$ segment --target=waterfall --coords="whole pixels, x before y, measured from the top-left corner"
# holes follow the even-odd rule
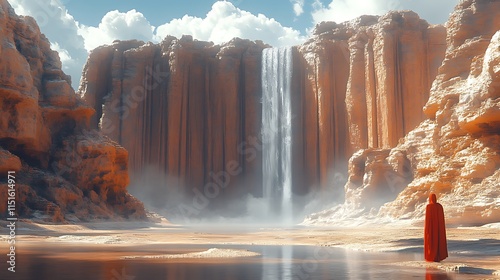
[[[291,125],[291,88],[292,66],[292,50],[290,46],[286,48],[268,48],[263,50],[262,59],[262,127],[263,157],[263,194],[270,211],[279,214],[284,223],[290,223],[292,219],[292,191],[291,178],[292,174],[291,165],[292,130]]]

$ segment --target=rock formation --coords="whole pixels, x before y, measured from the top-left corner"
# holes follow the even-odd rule
[[[3,190],[7,189],[6,179],[8,171],[16,171],[16,214],[21,217],[37,217],[52,221],[73,220],[88,220],[93,218],[130,217],[145,218],[145,212],[141,203],[127,193],[126,188],[129,181],[127,167],[127,151],[96,131],[89,130],[90,119],[94,113],[94,109],[85,104],[71,87],[71,79],[61,71],[61,63],[57,52],[51,50],[49,41],[41,34],[38,26],[32,17],[18,17],[6,0],[0,0],[0,86],[0,185]],[[0,215],[6,215],[7,199],[7,191],[2,191],[0,195]]]
[[[459,4],[447,23],[448,32],[446,56],[431,90],[431,95],[424,109],[428,119],[411,132],[396,149],[404,150],[411,162],[414,179],[395,201],[388,204],[381,210],[381,214],[399,217],[421,217],[424,198],[430,190],[438,194],[440,202],[444,206],[449,223],[481,224],[500,221],[500,129],[500,19],[498,15],[500,5],[499,1],[469,0]]]
[[[442,26],[431,26],[412,11],[391,12],[381,17],[371,16],[363,16],[352,21],[339,24],[329,22],[319,24],[312,39],[297,48],[299,53],[297,72],[299,102],[301,106],[297,117],[300,134],[297,138],[302,140],[302,147],[294,147],[295,151],[302,154],[299,162],[303,163],[300,169],[304,170],[302,177],[306,178],[306,185],[311,183],[328,184],[328,177],[333,169],[344,171],[348,160],[355,151],[362,148],[390,148],[398,145],[398,140],[415,127],[424,119],[422,108],[428,99],[430,87],[444,56],[446,29]]]
[[[429,99],[424,108],[426,119],[404,137],[399,145],[392,149],[370,149],[358,152],[350,159],[350,174],[349,181],[346,185],[346,203],[336,209],[342,211],[346,208],[357,209],[356,216],[371,211],[380,218],[423,220],[426,202],[429,192],[435,192],[443,205],[448,224],[461,224],[478,225],[500,221],[500,104],[500,19],[497,14],[500,9],[500,2],[483,0],[466,0],[458,5],[447,23],[447,48],[445,58],[433,83]],[[329,213],[319,213],[307,219],[309,223],[332,221],[333,215],[341,219],[342,213],[329,210]],[[393,160],[392,155],[399,155],[404,159],[397,161]]]
[[[261,54],[266,44],[236,38],[222,45],[193,40],[189,35],[179,39],[169,36],[158,44],[120,40],[92,51],[87,62],[78,95],[70,87],[70,77],[62,73],[60,59],[31,17],[17,17],[6,0],[0,0],[0,66],[0,172],[16,171],[19,215],[44,218],[53,220],[145,216],[143,205],[126,192],[130,172],[135,180],[148,175],[147,170],[166,175],[169,183],[193,198],[193,206],[204,202],[198,213],[214,199],[225,202],[242,194],[262,195],[261,152]],[[323,22],[317,26],[311,39],[293,50],[292,108],[293,120],[293,190],[302,195],[313,189],[330,187],[332,172],[348,170],[344,205],[310,217],[309,221],[367,214],[388,218],[422,219],[428,191],[436,192],[450,223],[485,223],[500,220],[499,186],[500,182],[500,22],[500,1],[462,0],[445,26],[430,25],[411,11],[390,12],[383,16],[363,16],[346,23]],[[160,202],[166,199],[161,190],[151,193]],[[1,203],[0,212],[5,213],[6,203]],[[0,198],[6,200],[5,191]]]
[[[146,168],[152,166],[178,180],[177,184],[193,195],[192,187],[202,190],[207,184],[220,182],[213,174],[229,174],[230,187],[222,193],[251,193],[258,196],[262,193],[260,132],[261,112],[261,52],[266,46],[259,42],[236,39],[220,46],[193,40],[188,36],[178,39],[169,36],[160,45],[135,41],[119,42],[98,48],[91,53],[85,69],[79,93],[98,112],[91,121],[94,128],[100,127],[103,132],[128,150],[130,155],[130,169],[134,177],[140,177]],[[344,24],[326,23],[318,25],[313,38],[304,44],[294,48],[293,101],[293,161],[294,191],[302,195],[312,189],[328,185],[333,170],[345,170],[349,157],[359,148],[391,148],[398,144],[398,140],[424,119],[422,108],[428,98],[429,89],[444,56],[446,31],[443,26],[431,26],[412,12],[392,12],[382,17],[366,16]],[[235,169],[237,174],[232,174],[231,169]]]
[[[189,35],[179,39],[168,37],[158,45],[136,41],[116,42],[112,45],[100,47],[92,51],[85,67],[80,92],[86,101],[98,111],[92,122],[93,128],[99,126],[104,133],[118,142],[129,151],[130,169],[138,180],[150,168],[174,178],[188,196],[194,188],[206,193],[204,186],[211,183],[217,184],[216,189],[218,200],[245,190],[242,178],[250,178],[249,182],[257,182],[261,172],[256,155],[259,148],[260,128],[260,56],[264,45],[260,42],[251,42],[247,40],[235,39],[221,46],[194,40]],[[153,200],[167,195],[157,191]],[[145,186],[140,183],[141,192],[145,191]]]

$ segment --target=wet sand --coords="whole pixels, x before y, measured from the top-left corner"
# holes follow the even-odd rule
[[[202,227],[188,227],[178,226],[166,223],[126,222],[91,223],[72,225],[53,225],[41,224],[28,221],[19,221],[16,239],[18,255],[51,251],[49,257],[82,260],[114,260],[128,257],[139,258],[160,258],[170,261],[174,254],[183,254],[176,257],[189,259],[193,262],[201,261],[205,258],[224,258],[228,259],[253,254],[253,252],[242,250],[225,250],[217,249],[217,245],[292,245],[308,245],[326,247],[338,247],[356,251],[379,252],[423,253],[423,227],[403,227],[377,226],[349,228],[334,228],[304,227],[282,228],[233,226]],[[449,258],[440,263],[430,263],[423,261],[403,262],[395,264],[408,267],[421,267],[476,274],[500,275],[500,229],[496,227],[471,227],[467,228],[447,228]],[[185,248],[185,244],[194,245],[210,245],[211,251]],[[159,245],[179,244],[178,248],[169,252],[159,249]],[[0,242],[7,242],[7,235],[0,235]]]

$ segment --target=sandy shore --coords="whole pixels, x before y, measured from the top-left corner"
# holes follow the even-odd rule
[[[18,225],[16,240],[19,254],[35,252],[51,247],[51,257],[70,259],[97,259],[94,250],[105,250],[107,254],[99,254],[99,259],[108,260],[124,258],[191,258],[228,258],[255,255],[255,253],[243,250],[219,250],[216,245],[265,245],[307,245],[327,247],[339,247],[351,250],[374,252],[396,252],[421,253],[423,246],[422,227],[401,227],[377,226],[350,228],[317,228],[311,227],[273,228],[227,227],[221,226],[209,228],[187,227],[176,226],[167,223],[117,222],[68,225],[51,225],[35,223],[28,221],[20,221]],[[449,258],[440,263],[428,263],[424,261],[406,262],[396,263],[402,266],[435,268],[445,270],[479,274],[500,275],[500,230],[497,226],[487,227],[451,228],[447,230]],[[135,252],[133,248],[157,244],[180,244],[179,248],[174,252],[160,252],[153,249],[149,252]],[[201,252],[183,248],[184,244],[197,245],[210,245],[211,250]],[[85,247],[85,252],[66,249],[70,247]],[[0,242],[7,242],[7,235],[0,235]]]
[[[145,255],[133,256],[125,256],[121,259],[201,259],[224,258],[228,258],[249,257],[258,256],[261,254],[246,250],[224,249],[215,248],[211,248],[205,251],[180,254],[169,254],[155,255],[151,255],[143,256]]]

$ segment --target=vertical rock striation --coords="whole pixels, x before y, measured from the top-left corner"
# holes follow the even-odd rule
[[[402,12],[391,12],[381,17],[371,16],[363,16],[352,21],[340,24],[332,23],[321,23],[316,28],[314,37],[302,45],[297,47],[299,64],[296,70],[298,83],[296,92],[301,107],[296,116],[297,122],[301,128],[302,145],[300,158],[307,184],[328,185],[332,170],[344,171],[350,156],[356,151],[363,148],[390,148],[398,145],[398,140],[415,127],[424,119],[422,108],[427,101],[431,84],[443,59],[445,48],[446,29],[442,26],[432,26],[409,10]]]
[[[500,20],[498,16],[500,2],[484,0],[466,0],[458,4],[446,25],[447,31],[445,58],[432,85],[429,100],[422,109],[427,118],[407,134],[394,149],[369,149],[358,152],[350,159],[349,172],[350,176],[346,187],[346,201],[344,205],[309,217],[306,223],[333,223],[336,218],[343,219],[368,213],[384,220],[405,219],[418,222],[423,221],[429,192],[436,193],[444,208],[448,224],[480,225],[500,221],[500,119]],[[355,214],[349,216],[345,209]],[[393,155],[401,155],[395,161]]]
[[[262,110],[261,69],[262,43],[236,39],[220,46],[193,40],[190,36],[179,38],[167,37],[160,45],[135,41],[119,42],[98,48],[92,52],[87,63],[79,92],[97,113],[91,124],[129,150],[131,172],[137,177],[152,165],[160,172],[176,178],[178,184],[192,194],[193,187],[202,192],[206,184],[217,183],[221,188],[222,197],[229,193],[249,193],[262,196],[260,131]],[[431,26],[411,11],[389,13],[383,17],[365,16],[343,24],[323,23],[317,26],[314,37],[302,45],[293,48],[292,110],[293,156],[293,188],[295,193],[304,194],[312,189],[326,187],[330,184],[333,171],[345,171],[349,157],[360,148],[390,148],[397,145],[397,141],[424,119],[422,108],[428,99],[431,83],[444,56],[446,29],[442,26]],[[223,191],[219,174],[230,174],[226,178],[233,187]]]
[[[381,214],[390,216],[418,218],[422,217],[425,205],[425,197],[430,192],[437,193],[450,223],[461,224],[482,224],[500,221],[500,193],[498,187],[500,183],[500,20],[498,13],[500,9],[500,1],[468,0],[460,3],[451,15],[447,25],[448,30],[446,55],[437,77],[433,84],[429,100],[423,109],[428,118],[405,137],[404,142],[396,148],[405,150],[410,160],[415,179],[398,196],[396,200],[381,208]]]
[[[260,163],[257,154],[260,150],[261,95],[260,78],[261,50],[265,47],[262,43],[235,39],[221,46],[194,40],[187,35],[179,39],[168,37],[159,45],[134,41],[116,42],[112,45],[98,48],[92,52],[85,68],[80,91],[83,97],[98,113],[92,124],[96,129],[98,125],[102,131],[125,147],[130,153],[130,168],[137,178],[149,167],[153,166],[158,171],[176,178],[178,183],[190,193],[193,187],[203,193],[205,184],[216,183],[218,190],[211,190],[222,197],[235,194],[245,189],[241,178],[248,178],[247,182],[258,183],[261,177]],[[257,187],[249,191],[259,196],[262,191]]]

